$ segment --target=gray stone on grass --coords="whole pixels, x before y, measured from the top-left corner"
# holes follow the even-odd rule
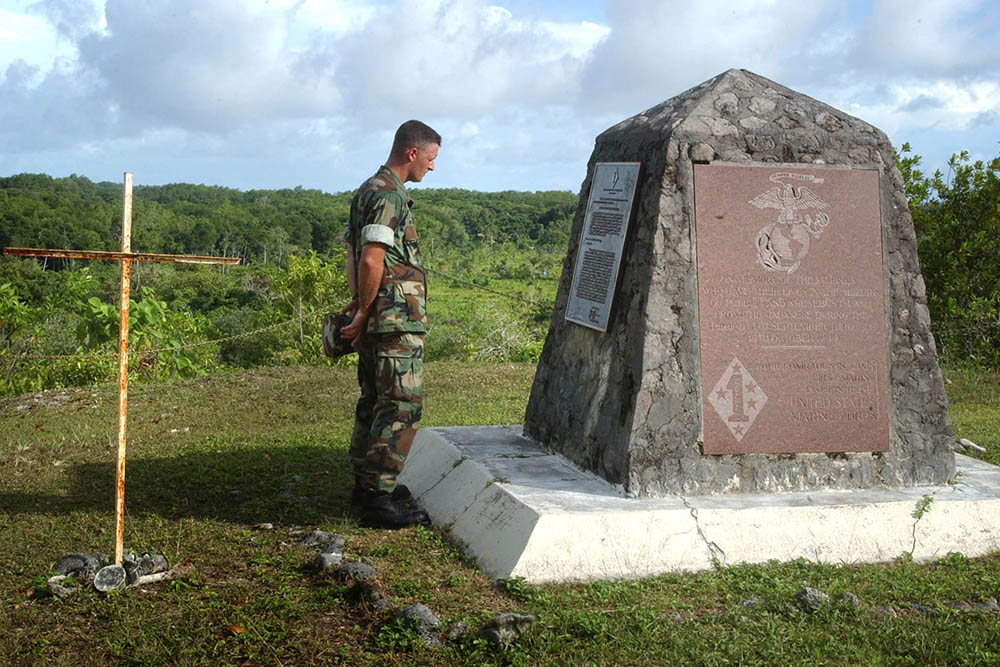
[[[416,631],[425,641],[429,645],[433,647],[441,647],[441,642],[434,634],[440,624],[439,620],[427,606],[418,603],[404,608],[393,618],[392,623],[401,627],[408,627]]]
[[[808,587],[804,587],[795,594],[795,598],[802,609],[808,613],[814,613],[829,602],[829,595],[819,590]]]
[[[860,598],[852,592],[842,592],[836,598],[839,603],[850,606],[858,610],[862,605]]]
[[[931,617],[939,615],[940,611],[937,607],[916,603],[912,603],[909,608],[913,611],[924,616]]]
[[[761,600],[753,595],[752,597],[745,599],[741,602],[741,607],[745,609],[755,609],[761,605]]]
[[[974,603],[971,608],[975,611],[987,613],[992,613],[1000,611],[1000,607],[998,604],[997,599],[993,597],[989,597],[984,602],[978,603]]]
[[[126,572],[126,581],[129,586],[134,585],[140,577],[161,572],[166,572],[169,568],[169,563],[165,556],[156,551],[151,550],[138,553],[130,553],[124,556],[122,560],[122,565]]]
[[[314,530],[302,537],[298,544],[303,547],[312,548],[321,548],[325,553],[343,552],[346,544],[346,538],[338,534],[319,530]]]
[[[449,624],[446,629],[444,636],[445,641],[449,643],[455,643],[461,641],[461,640],[467,632],[468,628],[467,624],[461,621],[456,621]]]
[[[110,561],[107,555],[96,553],[72,553],[64,556],[57,562],[53,569],[54,572],[71,576],[78,578],[84,578],[93,576],[105,565]]]
[[[377,571],[368,564],[360,562],[352,562],[338,568],[333,575],[338,579],[345,582],[360,583],[377,576]]]
[[[514,644],[523,633],[527,631],[535,620],[534,615],[524,615],[513,613],[504,613],[495,617],[482,626],[477,632],[477,636],[490,642],[494,647],[505,650]]]
[[[346,595],[347,599],[352,602],[366,605],[380,610],[393,606],[391,602],[387,601],[378,587],[373,580],[365,580],[353,585]]]
[[[321,572],[331,570],[338,567],[342,564],[343,556],[341,553],[329,553],[325,552],[317,555],[314,561],[314,567]]]
[[[62,583],[67,580],[73,580],[74,577],[67,575],[56,575],[48,579],[47,584],[47,588],[52,595],[60,599],[77,593],[80,589],[74,586],[63,586]]]
[[[898,614],[895,608],[891,606],[887,605],[879,605],[874,607],[874,611],[879,614],[893,619],[897,618]]]
[[[94,587],[101,592],[106,592],[126,587],[127,575],[125,568],[119,565],[109,565],[98,571],[94,579]]]
[[[343,554],[346,547],[346,538],[336,533],[329,542],[323,548],[323,553],[332,554],[332,553]]]

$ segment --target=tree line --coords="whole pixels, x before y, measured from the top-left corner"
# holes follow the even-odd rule
[[[180,254],[239,256],[247,263],[282,264],[286,256],[312,251],[328,257],[340,242],[349,214],[352,192],[330,193],[305,188],[242,191],[225,187],[185,184],[134,187],[132,247],[143,251]],[[577,201],[575,195],[566,191],[482,193],[459,189],[418,189],[411,191],[423,244],[431,253],[437,247],[465,248],[471,246],[512,243],[520,247],[565,247]],[[0,179],[0,245],[5,246],[114,250],[120,248],[121,185],[107,182],[95,183],[82,176],[55,178],[42,174],[21,174]]]
[[[348,290],[343,274],[343,239],[352,194],[296,189],[242,191],[215,186],[176,184],[134,188],[132,247],[139,251],[242,257],[244,265],[231,268],[138,264],[133,267],[132,345],[143,361],[134,369],[139,379],[197,375],[222,368],[268,364],[329,363],[321,353],[318,311],[347,301]],[[428,358],[537,359],[550,312],[527,303],[549,300],[563,265],[577,196],[568,192],[478,192],[456,189],[419,189],[412,192],[423,252],[434,290],[437,320],[428,336]],[[952,156],[947,173],[923,174],[920,160],[904,143],[898,158],[916,230],[919,255],[939,353],[945,362],[1000,369],[1000,158],[973,162],[965,152]],[[114,378],[117,321],[118,263],[0,258],[0,396]],[[36,173],[0,178],[0,246],[116,250],[120,248],[121,186],[75,175],[62,179]],[[490,286],[530,298],[501,307],[462,297],[460,290]]]
[[[345,249],[343,240],[352,194],[296,189],[243,191],[202,185],[135,186],[133,205],[132,249],[146,252],[238,256],[244,261],[238,268],[136,263],[133,268],[130,337],[136,380],[200,375],[217,369],[271,364],[330,363],[321,353],[320,320],[323,313],[346,303],[349,292],[343,272]],[[430,277],[443,297],[434,303],[439,326],[428,335],[429,358],[484,358],[529,360],[537,358],[548,315],[535,308],[479,309],[442,293],[442,284],[487,286],[493,281],[506,281],[504,288],[537,295],[537,281],[557,281],[578,199],[571,192],[477,192],[445,189],[412,191],[425,262],[439,273]],[[0,258],[0,396],[114,378],[118,317],[118,265],[112,261]],[[79,177],[55,178],[40,174],[22,174],[0,179],[0,246],[118,250],[121,243],[121,185]],[[498,331],[505,344],[496,345]]]

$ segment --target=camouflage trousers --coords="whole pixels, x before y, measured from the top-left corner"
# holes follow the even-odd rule
[[[364,338],[358,348],[358,380],[361,392],[356,409],[356,416],[349,453],[357,485],[364,489],[392,492],[396,485],[396,477],[402,471],[416,432],[422,409],[422,368],[423,334],[383,334]]]

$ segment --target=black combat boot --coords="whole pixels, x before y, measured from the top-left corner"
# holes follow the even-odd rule
[[[407,501],[412,498],[412,494],[406,485],[397,484],[390,496],[393,502],[399,503]],[[356,483],[353,488],[350,503],[354,507],[362,507],[367,492],[363,487]]]
[[[429,515],[423,510],[409,510],[401,508],[393,501],[391,496],[388,492],[364,491],[361,507],[360,525],[366,527],[393,529],[419,525],[431,525]]]

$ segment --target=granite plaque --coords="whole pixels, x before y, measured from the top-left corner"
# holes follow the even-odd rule
[[[592,184],[565,317],[570,321],[602,331],[607,331],[609,316],[634,197],[640,163],[596,163]]]
[[[694,165],[696,239],[704,454],[884,451],[889,447],[887,334],[885,321],[879,175],[877,170],[774,164],[757,165]]]

